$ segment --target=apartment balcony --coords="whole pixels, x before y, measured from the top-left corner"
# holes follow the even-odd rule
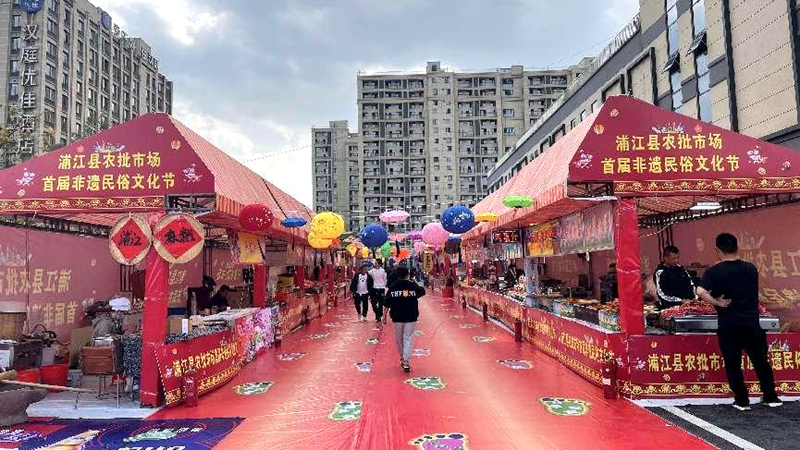
[[[403,118],[402,113],[398,112],[387,112],[384,117],[384,120],[399,120]]]
[[[362,85],[362,89],[365,90],[376,90],[379,88],[379,84],[376,82],[363,82]]]
[[[408,89],[411,90],[420,89],[424,89],[424,83],[421,81],[413,81],[413,80],[408,82]]]
[[[413,169],[411,169],[410,172],[413,175],[425,176],[425,169],[415,168]]]
[[[390,81],[385,84],[385,89],[391,89],[393,90],[402,89],[402,82],[398,81]]]
[[[409,156],[413,157],[420,156],[424,156],[424,149],[419,148],[419,149],[412,148],[409,152]]]
[[[486,109],[488,110],[483,110],[479,111],[479,116],[482,117],[497,117],[497,113],[496,109]]]
[[[460,147],[458,151],[459,151],[459,154],[464,155],[472,155],[476,154],[474,148],[470,147]]]
[[[481,129],[479,135],[481,137],[493,137],[497,136],[497,129]]]
[[[315,139],[314,144],[318,146],[325,146],[330,145],[330,141],[326,139]]]
[[[483,90],[479,90],[478,96],[483,97],[494,96],[498,95],[497,94],[496,90],[492,89],[487,89]]]
[[[473,117],[474,115],[474,111],[472,110],[462,110],[464,111],[459,111],[459,117],[463,118],[466,117]]]
[[[379,120],[380,118],[378,113],[363,113],[362,115],[362,119],[365,120]]]
[[[473,91],[471,90],[467,90],[459,89],[457,93],[458,96],[461,97],[472,97],[473,95]]]
[[[459,136],[464,137],[471,137],[475,136],[474,130],[459,130]]]
[[[324,151],[318,151],[316,152],[315,153],[315,157],[318,159],[330,159],[330,152]]]
[[[472,81],[470,80],[459,80],[457,84],[457,87],[460,88],[465,88],[467,89],[472,88]]]
[[[550,80],[550,84],[557,85],[561,85],[566,86],[567,84],[567,78],[565,77],[551,77]]]
[[[412,187],[408,190],[412,194],[422,194],[426,193],[426,189],[423,185],[423,187]]]
[[[372,93],[368,92],[364,92],[362,96],[363,99],[379,99],[380,97],[379,93],[376,92]]]
[[[459,169],[459,173],[462,174],[471,174],[476,173],[475,168],[476,167],[470,166],[461,166]]]

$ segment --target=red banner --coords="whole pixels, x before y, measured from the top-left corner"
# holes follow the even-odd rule
[[[202,395],[224,384],[239,372],[243,361],[239,355],[239,344],[235,330],[228,330],[173,344],[161,346],[156,353],[167,406],[181,402],[183,398],[182,384],[185,373],[191,370],[195,371],[197,389],[198,395]]]
[[[294,328],[298,327],[303,322],[303,311],[306,306],[305,295],[300,292],[296,292],[280,297],[279,300],[285,302],[285,306],[280,306],[280,326],[281,336],[284,337],[288,336]]]
[[[83,326],[84,309],[96,300],[108,300],[120,290],[119,266],[109,252],[107,238],[95,238],[62,233],[57,233],[4,226],[0,226],[0,309],[12,311],[28,311],[28,328],[41,323],[47,328],[57,332],[60,340],[68,343],[72,328]]]
[[[738,193],[793,191],[800,189],[800,156],[793,150],[743,135],[682,115],[656,107],[632,97],[617,96],[608,99],[596,117],[593,125],[570,163],[569,181],[574,182],[597,181],[613,181],[616,194],[659,195],[666,193],[692,193],[709,192],[733,194]]]
[[[703,335],[639,336],[633,336],[629,339],[630,365],[630,381],[622,382],[622,391],[633,397],[643,398],[695,396],[699,397],[728,396],[732,395],[728,384],[716,334]],[[774,373],[778,392],[782,395],[800,395],[800,333],[768,334],[769,356]],[[750,361],[745,355],[743,362],[745,369],[745,379],[751,393],[759,393],[757,380]]]

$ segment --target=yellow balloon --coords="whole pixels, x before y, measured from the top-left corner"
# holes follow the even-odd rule
[[[316,215],[312,220],[310,227],[311,232],[323,239],[332,239],[337,238],[345,232],[345,225],[342,216],[332,212],[324,212]]]
[[[361,257],[364,258],[368,258],[371,254],[370,250],[367,248],[365,247],[361,249]]]
[[[330,239],[325,239],[320,237],[313,232],[308,234],[308,242],[311,247],[315,249],[324,249],[328,248],[331,244],[332,240]]]

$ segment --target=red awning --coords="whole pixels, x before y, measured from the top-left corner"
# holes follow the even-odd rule
[[[39,213],[79,221],[86,217],[90,223],[106,222],[93,216],[164,210],[166,196],[193,197],[213,210],[199,218],[205,223],[230,229],[239,229],[238,214],[242,207],[252,203],[262,203],[272,210],[276,219],[270,234],[286,238],[306,236],[306,228],[288,229],[279,225],[282,218],[297,216],[310,220],[312,211],[231,157],[167,114],[148,114],[7,169],[0,171],[0,214]]]
[[[494,228],[513,228],[531,223],[543,223],[590,206],[595,202],[576,199],[588,196],[589,190],[596,189],[618,197],[637,197],[640,210],[649,215],[686,209],[695,202],[758,194],[800,192],[800,152],[749,137],[670,111],[662,109],[632,97],[617,96],[608,98],[602,107],[519,172],[509,181],[474,207],[476,213],[489,211],[502,215],[496,224],[481,224],[465,235],[466,239],[474,238]],[[502,199],[508,195],[526,195],[534,198],[534,204],[528,208],[513,210],[502,205]]]

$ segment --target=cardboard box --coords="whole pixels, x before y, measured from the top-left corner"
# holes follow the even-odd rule
[[[168,334],[187,334],[191,332],[191,325],[190,321],[182,316],[170,316],[168,320]]]

